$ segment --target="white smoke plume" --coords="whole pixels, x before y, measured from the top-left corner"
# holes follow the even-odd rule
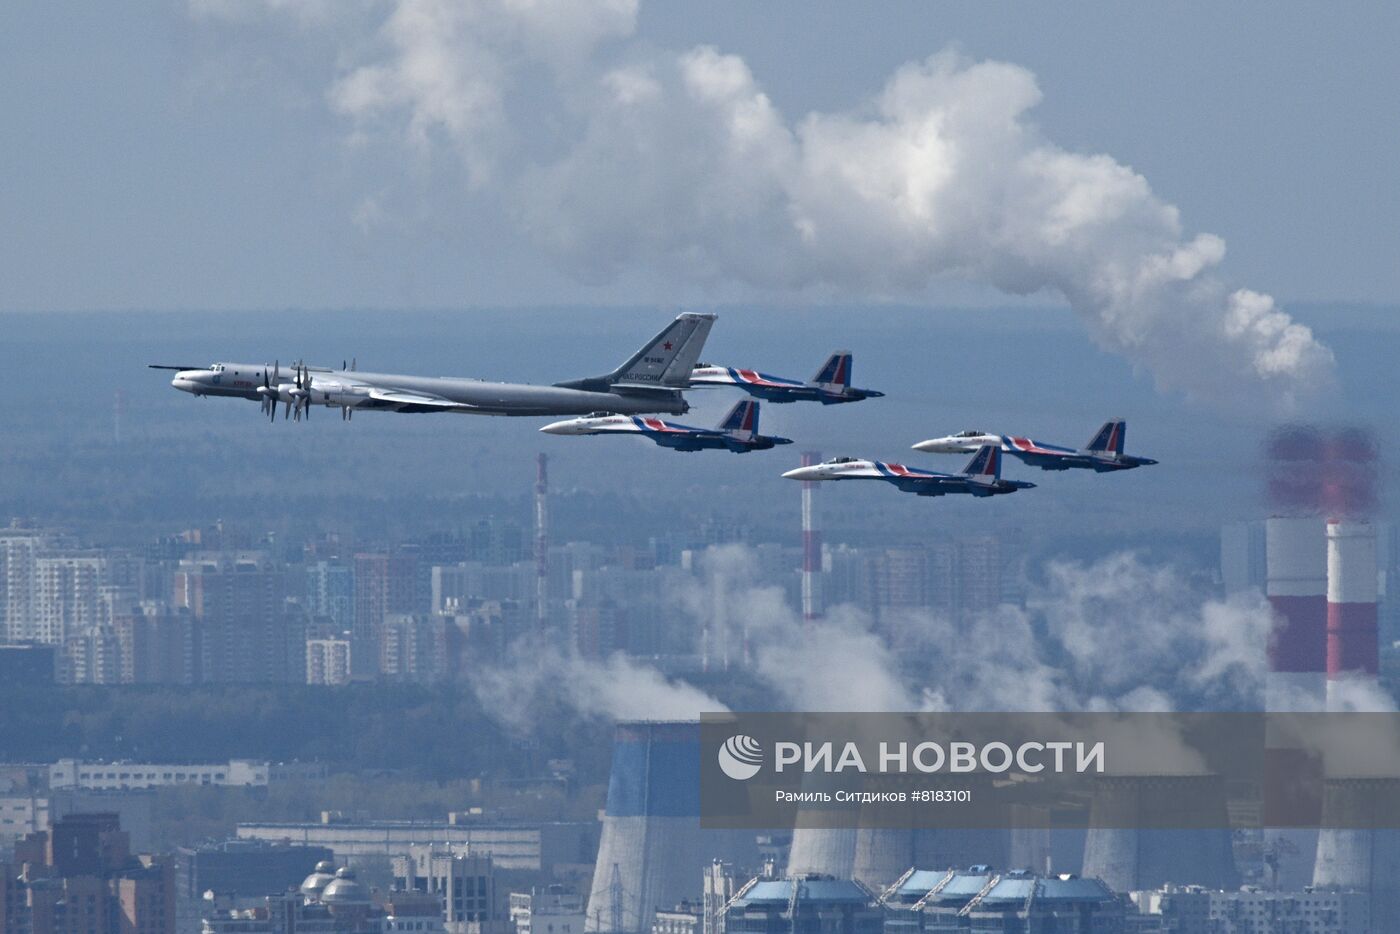
[[[1008,605],[959,625],[929,610],[909,610],[882,622],[878,634],[869,615],[852,607],[838,607],[817,625],[805,624],[777,589],[756,586],[738,570],[758,564],[742,545],[710,548],[701,564],[706,579],[688,605],[702,625],[721,619],[745,631],[733,637],[748,645],[753,667],[791,709],[871,711],[934,710],[1046,711],[1101,710],[1141,711],[1259,709],[1272,613],[1261,594],[1222,600],[1205,596],[1188,576],[1169,566],[1151,566],[1134,554],[1117,554],[1092,563],[1056,562],[1046,567],[1043,582],[1031,588],[1026,609]],[[931,660],[911,669],[905,659]],[[716,600],[725,603],[722,613],[713,612]]]
[[[1074,308],[1097,343],[1148,369],[1161,387],[1220,402],[1265,398],[1285,406],[1331,379],[1333,354],[1264,294],[1231,286],[1218,270],[1226,249],[1217,235],[1188,233],[1175,207],[1156,196],[1145,178],[1108,155],[1069,152],[1047,139],[1028,117],[1042,96],[1034,75],[1020,66],[943,52],[898,69],[879,92],[852,111],[782,115],[742,58],[705,46],[672,53],[636,39],[637,0],[368,0],[331,5],[319,0],[189,0],[205,19],[281,16],[302,24],[329,16],[355,20],[361,37],[343,51],[344,70],[328,78],[327,102],[354,123],[355,136],[395,134],[418,152],[440,147],[458,156],[478,191],[489,181],[492,201],[580,278],[597,282],[638,266],[709,286],[743,285],[780,295],[920,299],[936,280],[955,278],[989,284],[1009,293],[1059,295]]]
[[[748,669],[771,690],[781,709],[806,712],[999,711],[1024,712],[1222,710],[1259,709],[1272,613],[1261,594],[1222,600],[1202,595],[1189,577],[1168,566],[1152,566],[1133,554],[1117,554],[1092,563],[1055,562],[1046,567],[1043,582],[1032,587],[1026,609],[1008,605],[960,624],[927,609],[908,610],[876,626],[869,614],[850,606],[835,607],[823,621],[806,622],[779,589],[756,582],[757,560],[746,545],[723,545],[701,552],[691,583],[678,585],[675,600],[711,652],[728,645],[729,666]],[[682,679],[669,678],[650,665],[617,654],[605,660],[584,659],[532,644],[502,665],[473,672],[471,682],[488,713],[523,731],[561,705],[585,715],[624,719],[688,719],[728,709],[721,701]]]
[[[473,671],[470,682],[485,710],[499,721],[523,731],[538,723],[541,716],[559,704],[588,717],[601,716],[614,720],[695,720],[703,712],[723,712],[728,709],[723,703],[685,681],[670,679],[652,667],[632,661],[620,653],[601,661],[564,655],[553,649],[532,644],[527,651],[516,652],[504,665]]]

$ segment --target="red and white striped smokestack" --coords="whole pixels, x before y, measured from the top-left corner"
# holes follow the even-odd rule
[[[548,597],[549,569],[547,454],[539,453],[537,459],[537,481],[535,487],[535,537],[534,550],[537,569],[536,594],[536,609],[537,627],[541,633],[548,629],[549,609]]]
[[[1266,524],[1266,593],[1275,617],[1268,652],[1269,669],[1265,692],[1265,709],[1273,711],[1322,710],[1326,689],[1327,631],[1327,549],[1322,519],[1312,517],[1270,517]]]
[[[802,610],[804,621],[813,621],[822,617],[823,609],[821,587],[822,557],[821,533],[816,527],[814,511],[814,495],[816,483],[812,481],[803,481],[801,490],[803,553],[803,563],[801,583]],[[802,453],[801,460],[802,466],[811,466],[821,462],[821,452],[810,451]]]
[[[1377,607],[1378,587],[1376,534],[1372,525],[1364,521],[1332,519],[1327,522],[1327,692],[1329,709],[1342,709],[1341,698],[1347,682],[1375,681],[1378,673],[1378,622]]]

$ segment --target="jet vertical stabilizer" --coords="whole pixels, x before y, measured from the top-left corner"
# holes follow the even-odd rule
[[[1121,456],[1124,449],[1126,423],[1122,420],[1114,420],[1105,423],[1087,445],[1086,450],[1093,452],[1103,452]]]
[[[758,434],[759,411],[759,404],[751,400],[742,400],[734,405],[717,427],[731,437],[746,441],[750,440]]]
[[[852,354],[848,351],[839,351],[832,354],[818,371],[811,381],[821,389],[839,394],[844,392],[851,384]]]
[[[981,446],[968,463],[963,472],[972,483],[995,484],[1001,477],[1001,452],[999,447],[990,445]]]

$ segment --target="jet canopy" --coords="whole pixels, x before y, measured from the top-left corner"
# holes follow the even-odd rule
[[[847,456],[840,456],[827,461],[828,464],[840,464],[857,463],[858,458]]]
[[[987,433],[982,431],[969,429],[957,433],[954,437],[964,438],[979,437],[984,435]]]

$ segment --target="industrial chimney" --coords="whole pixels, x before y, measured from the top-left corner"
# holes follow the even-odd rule
[[[803,559],[801,593],[803,618],[805,622],[811,622],[822,617],[824,610],[821,586],[822,560],[822,549],[821,532],[817,529],[814,511],[814,498],[816,483],[812,481],[802,481],[801,488]],[[802,466],[811,466],[821,462],[821,452],[810,451],[802,453],[801,460]]]
[[[1330,711],[1347,708],[1343,700],[1348,685],[1375,681],[1377,677],[1379,645],[1377,604],[1378,586],[1376,538],[1373,526],[1367,522],[1331,518],[1326,527],[1327,557],[1327,606],[1326,610],[1327,706]]]
[[[1266,566],[1266,594],[1274,614],[1274,625],[1268,650],[1268,672],[1265,691],[1266,710],[1322,710],[1325,694],[1327,643],[1327,551],[1322,520],[1314,517],[1280,516],[1268,518],[1265,530]]]
[[[541,635],[548,630],[549,616],[549,563],[547,454],[540,452],[537,458],[537,478],[534,497],[535,525],[534,555],[536,564],[536,609],[537,631]]]

